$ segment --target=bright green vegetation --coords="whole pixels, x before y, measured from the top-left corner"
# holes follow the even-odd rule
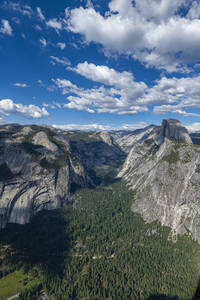
[[[0,165],[0,181],[4,181],[3,182],[11,179],[15,176],[7,165],[8,164],[4,163]]]
[[[180,158],[179,155],[178,151],[176,151],[172,150],[170,154],[163,157],[162,160],[167,162],[171,164],[176,163],[178,162]]]
[[[41,283],[37,283],[33,285],[28,287],[28,285],[25,289],[24,288],[21,292],[18,299],[21,300],[38,299],[39,297],[37,296],[39,296],[42,289],[42,285]]]
[[[169,296],[177,296],[181,299],[191,299],[197,286],[198,278],[198,273],[195,258],[198,252],[199,256],[199,247],[193,242],[186,237],[181,237],[175,245],[168,240],[169,232],[168,228],[162,228],[157,222],[147,226],[138,215],[134,215],[130,210],[130,205],[134,196],[131,192],[127,193],[126,187],[120,183],[116,183],[106,188],[99,188],[93,193],[89,190],[83,190],[79,191],[79,208],[74,211],[74,230],[78,233],[75,237],[76,242],[76,246],[74,250],[74,256],[67,269],[66,278],[71,278],[72,273],[75,281],[72,279],[70,284],[66,281],[66,292],[70,290],[72,284],[73,285],[72,294],[67,294],[70,300],[73,294],[77,295],[74,299],[84,298],[89,299],[145,299],[152,294],[166,294]],[[76,224],[79,218],[80,225]],[[77,275],[77,267],[79,271]]]
[[[33,288],[38,285],[38,280],[24,273],[23,272],[22,270],[18,270],[0,279],[0,298],[1,300],[5,300],[10,297],[28,289],[28,290]]]
[[[169,228],[161,227],[159,223],[146,224],[140,216],[131,212],[130,208],[135,196],[134,192],[128,190],[123,182],[119,181],[109,185],[102,185],[94,189],[79,189],[74,196],[74,200],[62,209],[53,211],[43,211],[33,218],[31,223],[23,226],[11,224],[0,233],[0,240],[2,245],[10,245],[12,250],[6,252],[2,261],[0,260],[0,268],[9,268],[15,266],[16,269],[23,268],[26,273],[34,272],[36,277],[40,279],[43,289],[50,295],[54,295],[53,299],[80,300],[98,300],[111,299],[118,300],[147,299],[153,295],[164,295],[186,300],[192,299],[197,289],[200,271],[200,246],[187,236],[179,237],[177,243],[173,243],[169,240],[170,232]],[[20,299],[24,300],[31,291],[30,289]],[[39,291],[41,286],[35,286],[35,291]]]

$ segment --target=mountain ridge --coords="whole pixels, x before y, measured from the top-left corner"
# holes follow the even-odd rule
[[[166,124],[169,128],[172,125],[170,120],[167,125],[165,120],[155,138],[151,140],[147,140],[141,145],[135,144],[131,150],[118,176],[126,180],[130,188],[137,191],[136,199],[131,208],[135,212],[141,214],[145,221],[150,223],[156,220],[160,221],[162,225],[169,226],[172,230],[172,239],[176,240],[177,234],[184,234],[190,232],[194,239],[200,243],[200,233],[198,229],[200,224],[200,200],[198,196],[200,177],[199,171],[200,161],[200,148],[192,143],[189,133],[180,124],[180,131],[178,131],[176,119],[175,130],[171,128],[174,135],[166,131]],[[161,136],[163,141],[160,144]]]
[[[5,227],[8,222],[18,223],[23,224],[29,222],[32,216],[42,209],[54,209],[62,206],[70,200],[70,196],[74,189],[88,186],[94,187],[95,183],[98,179],[96,175],[92,170],[96,166],[101,169],[108,168],[108,161],[112,162],[116,165],[119,157],[119,163],[123,152],[112,142],[112,138],[103,133],[94,134],[74,133],[71,137],[69,133],[53,131],[47,127],[33,125],[21,126],[17,124],[11,125],[0,126],[0,227]]]
[[[200,244],[200,234],[197,229],[200,223],[200,201],[197,196],[200,179],[200,148],[192,142],[191,136],[185,127],[177,120],[170,119],[163,121],[161,126],[151,125],[145,128],[132,131],[117,131],[105,132],[93,131],[89,132],[75,131],[62,131],[44,126],[9,124],[0,127],[0,170],[4,172],[5,179],[1,178],[0,185],[1,196],[0,207],[0,220],[1,227],[5,227],[8,222],[27,223],[35,213],[43,209],[52,209],[60,207],[69,201],[74,190],[80,187],[94,186],[99,184],[103,181],[108,183],[117,178],[125,180],[127,187],[136,191],[136,199],[131,207],[133,211],[141,214],[145,221],[150,222],[157,220],[163,225],[168,226],[172,229],[172,234],[174,241],[177,234],[183,234],[189,232]]]

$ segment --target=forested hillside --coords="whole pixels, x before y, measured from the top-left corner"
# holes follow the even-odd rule
[[[19,299],[30,299],[32,295],[43,289],[50,299],[86,299],[90,300],[111,299],[151,299],[152,295],[165,295],[169,297],[179,297],[171,299],[192,299],[197,289],[199,277],[200,263],[200,249],[197,243],[191,240],[189,236],[180,236],[175,244],[170,239],[170,230],[165,227],[161,227],[159,223],[145,224],[140,216],[131,212],[130,207],[134,198],[134,192],[129,191],[123,182],[118,181],[108,185],[99,186],[95,189],[81,189],[76,192],[71,202],[62,209],[54,211],[43,211],[33,218],[31,223],[26,225],[11,224],[1,232],[0,238],[1,242],[1,269],[0,292],[2,287],[1,282],[6,279],[5,275],[19,269],[26,273],[26,284],[30,281],[29,286],[23,285],[18,289],[22,291]],[[37,282],[33,282],[33,278],[37,278]]]

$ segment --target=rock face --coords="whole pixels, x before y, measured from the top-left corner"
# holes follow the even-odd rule
[[[35,145],[39,145],[42,146],[51,151],[53,151],[53,152],[58,150],[58,147],[54,144],[56,143],[52,143],[49,139],[47,135],[44,131],[41,131],[39,132],[34,135],[32,143]]]
[[[200,146],[193,143],[186,129],[179,121],[170,119],[163,121],[160,127],[152,125],[146,128],[131,132],[123,131],[106,133],[98,132],[63,132],[40,126],[20,126],[16,124],[0,126],[0,228],[5,227],[8,222],[14,222],[22,224],[29,222],[32,216],[42,209],[54,209],[60,207],[69,200],[71,194],[76,187],[93,186],[100,183],[98,174],[104,174],[106,183],[113,179],[118,169],[118,177],[122,178],[127,181],[127,187],[136,190],[136,198],[131,208],[134,212],[141,214],[145,221],[150,222],[158,220],[163,225],[171,227],[172,231],[171,237],[175,240],[178,234],[190,233],[200,244]],[[191,135],[194,141],[198,139],[199,134]]]
[[[126,156],[124,152],[112,141],[112,137],[108,138],[108,134],[102,136],[99,132],[88,136],[86,140],[77,140],[71,143],[72,150],[76,153],[81,161],[88,171],[93,170],[97,168],[104,168],[109,167],[112,165],[119,165],[123,162]]]
[[[73,155],[69,145],[69,141],[65,137],[53,135],[51,131],[41,127],[33,126],[23,128],[12,125],[9,128],[5,126],[0,128],[0,228],[4,227],[9,222],[11,222],[23,224],[29,222],[30,218],[42,209],[53,209],[58,208],[68,201],[70,194],[72,184],[79,184],[79,186],[86,186],[91,180],[86,174],[83,166],[77,157]]]
[[[129,152],[133,146],[134,145],[137,143],[140,144],[146,139],[155,138],[157,130],[159,129],[158,127],[154,125],[150,125],[150,126],[132,131],[123,130],[121,131],[113,131],[108,133],[112,136],[114,143],[118,145],[121,149],[127,153],[129,153]]]
[[[178,120],[173,119],[169,119],[167,120],[163,120],[162,125],[160,129],[160,133],[158,137],[158,143],[161,144],[164,140],[166,138],[173,139],[178,141],[182,141],[188,143],[192,143],[192,141],[189,134],[187,130]]]
[[[10,125],[0,126],[0,228],[5,227],[8,222],[23,224],[29,222],[32,216],[41,210],[46,209],[54,209],[59,208],[69,200],[71,194],[76,188],[81,187],[90,186],[94,187],[99,182],[96,173],[97,171],[107,173],[113,166],[116,168],[124,161],[125,157],[124,153],[118,146],[113,144],[112,138],[107,133],[95,132],[90,133],[74,132],[67,133],[40,126],[22,126],[14,124]]]
[[[100,136],[103,141],[110,146],[113,146],[113,139],[111,135],[106,132],[100,132]]]
[[[154,139],[147,139],[141,144],[135,144],[132,148],[118,176],[124,178],[127,182],[129,187],[137,191],[136,199],[131,208],[135,212],[141,214],[145,221],[150,222],[157,220],[161,222],[161,224],[172,228],[172,238],[176,239],[177,234],[189,233],[200,243],[200,174],[200,147],[191,143],[191,139],[188,136],[187,130],[175,120],[167,120],[162,122],[161,130],[158,130],[157,135]],[[160,142],[162,137],[162,144]]]

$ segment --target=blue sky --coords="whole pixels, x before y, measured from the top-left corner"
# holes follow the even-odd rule
[[[0,68],[1,72],[0,91],[0,123],[12,122],[24,124],[50,124],[62,129],[132,129],[141,127],[151,124],[160,124],[163,118],[176,118],[183,122],[191,130],[200,130],[200,2],[189,0],[122,0],[100,1],[92,0],[72,1],[62,0],[56,1],[34,0],[14,1],[2,0],[0,4]]]

